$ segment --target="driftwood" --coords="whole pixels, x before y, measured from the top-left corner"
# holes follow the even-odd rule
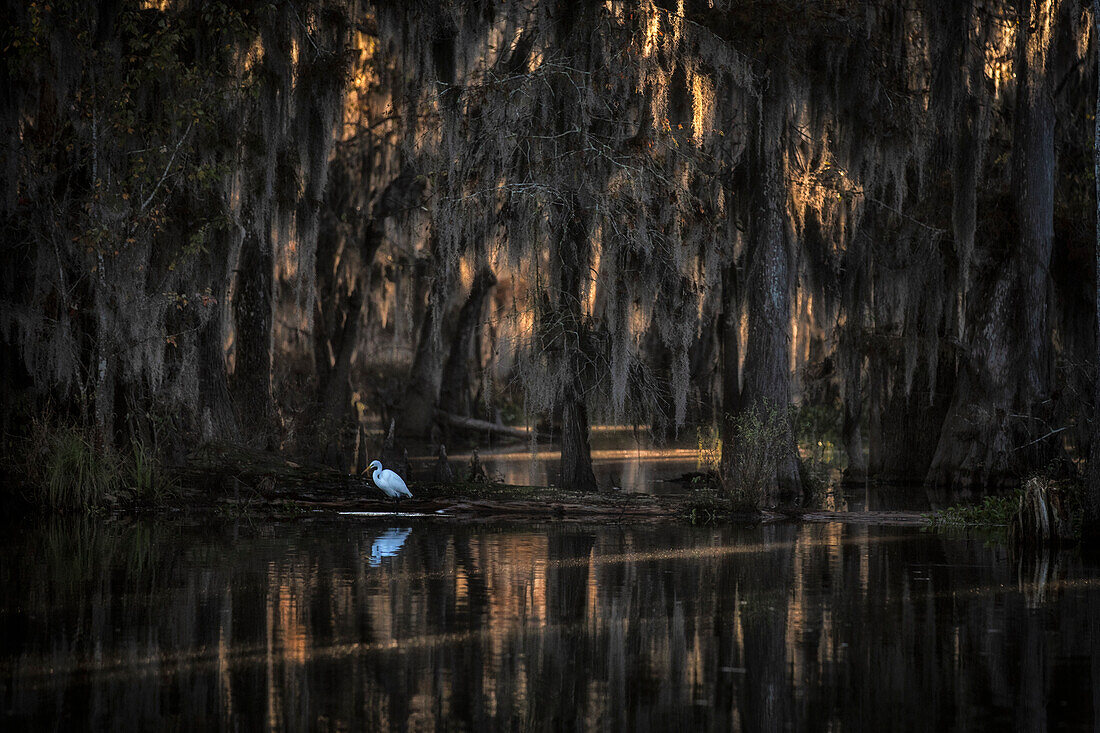
[[[531,432],[526,429],[513,427],[484,420],[462,416],[436,409],[435,414],[436,419],[457,427],[478,431],[484,431],[520,439],[527,439],[531,438]]]

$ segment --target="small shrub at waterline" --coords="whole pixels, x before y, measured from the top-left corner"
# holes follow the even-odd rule
[[[1018,508],[1022,492],[1018,490],[1008,495],[987,496],[977,505],[953,505],[933,514],[927,515],[932,527],[944,527],[1007,526]]]
[[[722,463],[721,446],[721,440],[717,426],[711,426],[697,429],[696,466],[696,474],[691,479],[693,488],[700,490],[713,490],[720,488]]]
[[[105,450],[98,447],[89,430],[70,424],[39,421],[33,427],[22,468],[29,479],[33,492],[29,499],[34,503],[60,511],[89,511],[127,499],[143,502],[155,501],[170,484],[162,469],[155,450],[148,448],[143,442],[134,442],[122,451]]]
[[[40,423],[35,428],[35,440],[28,473],[41,492],[41,503],[58,510],[87,510],[106,503],[122,486],[121,473],[117,459],[112,455],[97,449],[88,435],[78,427],[67,425],[48,427]]]
[[[122,478],[126,488],[130,489],[133,499],[144,502],[152,502],[160,498],[166,490],[172,488],[172,482],[164,471],[155,449],[151,449],[142,442],[135,441],[131,444],[129,454],[122,461],[123,472]]]
[[[1054,545],[1071,541],[1075,535],[1070,509],[1072,501],[1069,493],[1054,481],[1042,476],[1032,476],[1027,479],[1017,494],[1016,510],[1012,514],[1009,526],[1009,537],[1013,544],[1019,546],[1033,546]]]
[[[735,419],[736,447],[728,468],[729,473],[724,480],[724,488],[736,509],[756,509],[762,506],[767,499],[768,491],[774,481],[779,461],[793,451],[793,440],[788,427],[788,417],[786,411],[770,404],[763,404],[755,409],[744,412]]]

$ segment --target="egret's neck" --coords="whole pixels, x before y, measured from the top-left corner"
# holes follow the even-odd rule
[[[376,484],[379,480],[379,476],[382,470],[381,466],[380,468],[375,469],[372,475],[372,478]]]

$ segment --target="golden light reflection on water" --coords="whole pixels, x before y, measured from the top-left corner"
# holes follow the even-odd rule
[[[114,625],[82,635],[98,639],[95,655],[79,645],[63,656],[32,645],[16,656],[0,656],[1,678],[27,700],[75,680],[94,689],[201,689],[206,683],[223,721],[246,715],[262,700],[262,727],[295,727],[324,713],[326,724],[354,728],[402,725],[430,730],[456,714],[508,722],[555,705],[575,706],[585,726],[605,727],[623,705],[670,711],[703,708],[735,728],[755,720],[750,698],[770,684],[778,696],[811,694],[811,681],[875,671],[858,667],[871,658],[918,660],[914,669],[895,668],[894,675],[922,674],[920,658],[946,650],[959,675],[958,659],[988,645],[988,628],[1012,631],[1011,609],[1033,608],[1032,597],[1051,603],[1068,594],[1100,593],[1100,576],[1075,576],[1061,566],[1021,574],[999,565],[1004,557],[973,544],[956,543],[945,558],[941,540],[907,529],[828,524],[730,529],[549,526],[540,529],[424,523],[415,525],[399,550],[372,565],[365,550],[390,527],[347,522],[314,539],[307,528],[285,529],[292,544],[244,542],[223,564],[176,567],[183,573],[199,572],[217,582],[169,583],[145,600],[162,607],[164,630],[117,636]],[[127,604],[142,604],[141,594],[125,594]],[[958,636],[958,628],[976,623],[969,635]],[[248,558],[265,558],[256,573]]]
[[[683,448],[679,449],[607,449],[591,451],[592,461],[636,461],[650,463],[659,463],[682,460],[694,460],[698,454],[695,449]],[[540,449],[536,452],[526,451],[494,452],[479,453],[479,457],[483,460],[489,458],[496,461],[559,461],[561,456],[560,451]],[[469,461],[473,454],[457,454],[451,458],[457,461]]]
[[[681,477],[685,474],[699,469],[699,451],[694,448],[674,448],[656,449],[640,447],[604,447],[592,450],[591,455],[597,480],[605,488],[617,487],[627,491],[647,493],[654,491],[656,483]],[[557,484],[560,458],[560,451],[545,447],[538,447],[534,450],[483,451],[479,453],[479,459],[489,473],[510,484],[540,486]],[[457,454],[449,457],[454,465],[464,465],[472,459],[472,454]],[[435,459],[425,458],[419,462],[426,465]]]

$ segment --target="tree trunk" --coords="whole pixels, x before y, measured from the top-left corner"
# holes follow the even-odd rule
[[[842,385],[842,438],[847,458],[847,464],[843,477],[845,482],[862,483],[867,479],[867,463],[864,456],[861,426],[863,402],[862,375],[863,352],[858,337],[852,333],[858,330],[858,326],[849,325],[842,336],[838,347]]]
[[[350,264],[343,264],[343,270],[353,270],[342,279],[337,272],[341,269],[339,250],[338,216],[334,213],[319,236],[316,271],[319,316],[315,321],[315,357],[318,373],[318,393],[322,404],[333,404],[332,392],[350,394],[346,384],[332,384],[333,378],[350,373],[350,362],[358,345],[359,326],[363,319],[362,311],[372,286],[371,271],[375,257],[384,240],[386,220],[420,204],[425,186],[409,169],[403,169],[382,191],[365,225],[352,231],[348,237],[353,242],[358,239],[358,257],[350,257]],[[342,187],[346,188],[354,185],[345,178],[334,181],[328,188],[331,196],[338,196]],[[352,201],[329,202],[329,208],[335,212],[353,207]],[[349,324],[356,324],[350,344],[344,339]],[[350,283],[352,294],[349,298],[341,295]]]
[[[345,302],[343,310],[343,321],[331,342],[331,348],[334,356],[332,365],[322,386],[322,418],[327,421],[338,420],[345,412],[350,402],[350,391],[349,376],[352,358],[358,341],[362,318],[362,308],[364,300],[363,289],[357,279],[355,288]]]
[[[341,234],[338,211],[355,208],[358,194],[348,189],[353,185],[338,167],[332,173],[337,177],[328,188],[330,216],[319,235],[316,264],[317,302],[314,329],[314,356],[318,379],[318,399],[321,405],[321,425],[326,437],[325,462],[334,467],[347,467],[354,448],[356,433],[351,406],[350,365],[358,347],[361,329],[366,316],[364,311],[372,285],[371,273],[375,257],[383,242],[386,220],[420,203],[425,184],[406,167],[381,192],[368,220],[358,220],[350,234]],[[342,236],[346,238],[342,249],[339,242]],[[349,284],[351,295],[343,294]]]
[[[211,261],[212,302],[208,320],[200,327],[197,337],[198,380],[199,384],[196,412],[199,430],[203,440],[237,441],[240,437],[240,425],[229,388],[228,364],[226,350],[226,337],[232,313],[229,307],[228,296],[233,276],[240,257],[241,235],[231,232],[218,239],[212,250]]]
[[[591,459],[591,450],[589,442],[589,426],[586,407],[583,399],[578,399],[574,397],[563,402],[563,417],[560,482],[562,488],[580,491],[595,491],[599,488],[595,479]]]
[[[358,342],[363,298],[363,294],[357,286],[348,299],[344,322],[338,338],[334,344],[335,350],[334,365],[325,381],[321,409],[321,428],[325,431],[326,443],[324,451],[326,464],[344,471],[350,467],[354,444],[358,437],[357,424],[351,403],[351,391],[349,379],[352,357]]]
[[[435,307],[429,306],[425,310],[413,363],[410,369],[410,375],[400,409],[402,435],[427,436],[431,429],[441,376],[440,366],[442,349],[433,336],[436,329],[434,323],[437,316]]]
[[[1041,0],[1021,0],[1022,17],[1030,17],[1030,25],[1018,65],[1017,107],[1013,137],[1013,193],[1019,228],[1022,293],[1026,303],[1022,313],[1024,355],[1027,365],[1026,378],[1020,389],[1020,403],[1026,408],[1049,395],[1052,367],[1049,316],[1050,286],[1049,270],[1053,240],[1054,177],[1055,169],[1055,116],[1051,78],[1053,28],[1058,12],[1055,1],[1045,13],[1041,8]]]
[[[400,409],[400,434],[410,436],[428,436],[434,423],[434,411],[438,402],[444,362],[444,347],[442,343],[441,333],[446,317],[449,296],[453,288],[453,275],[449,274],[443,262],[438,239],[433,232],[429,239],[430,261],[430,290],[424,313],[413,362]]]
[[[755,161],[755,174],[758,178],[756,199],[753,208],[751,259],[748,264],[748,332],[741,404],[742,410],[761,411],[762,415],[777,409],[787,424],[788,447],[778,462],[773,489],[778,488],[778,499],[787,500],[802,495],[797,453],[786,412],[790,404],[791,306],[791,263],[787,240],[783,153],[783,114],[781,89],[764,91],[759,160]]]
[[[1083,534],[1094,543],[1100,538],[1100,88],[1097,90],[1094,141],[1094,168],[1096,217],[1095,224],[1096,229],[1095,262],[1096,293],[1095,298],[1096,333],[1096,348],[1093,353],[1097,369],[1094,385],[1095,392],[1090,452],[1084,505]],[[1092,8],[1095,38],[1100,38],[1100,0],[1093,0]],[[1100,52],[1097,52],[1097,79],[1100,80]]]
[[[1014,363],[1017,355],[1012,352],[1009,332],[1013,316],[1010,301],[1015,280],[1007,275],[1007,263],[989,262],[978,278],[970,300],[969,331],[974,334],[969,349],[963,352],[954,393],[926,479],[926,484],[962,487],[1006,486],[1015,482],[1010,463],[1012,453],[1007,421],[1011,408],[1014,377],[1027,367]]]
[[[522,428],[508,426],[500,423],[448,413],[437,409],[434,413],[437,421],[470,431],[502,436],[522,440],[529,440],[538,435],[535,431]]]
[[[581,310],[582,294],[584,279],[582,275],[588,265],[589,253],[588,233],[578,199],[574,194],[559,215],[566,219],[557,248],[557,309],[562,319],[562,356],[570,366],[570,379],[563,392],[560,405],[562,410],[562,439],[560,481],[561,487],[584,491],[596,491],[598,487],[592,468],[584,379],[582,374],[586,334]]]
[[[274,290],[273,286],[274,264],[271,244],[262,226],[259,233],[250,221],[243,243],[237,278],[235,298],[235,316],[236,320],[234,385],[244,426],[264,448],[276,448],[276,414],[272,392],[273,308]]]
[[[204,441],[214,440],[233,441],[239,437],[239,428],[232,400],[229,393],[224,341],[224,322],[220,313],[214,313],[198,332],[199,416],[200,432]],[[215,307],[220,310],[224,307],[220,302]]]
[[[552,209],[550,258],[552,287],[550,302],[556,322],[549,325],[553,332],[551,349],[567,374],[554,410],[562,410],[562,432],[560,486],[581,491],[593,491],[598,489],[592,468],[585,386],[592,381],[584,376],[587,357],[584,353],[589,340],[582,310],[583,297],[591,262],[589,226],[592,213],[583,206],[587,194],[602,187],[607,179],[594,178],[600,169],[588,170],[571,166],[566,170],[558,170],[563,194]],[[572,67],[589,70],[594,60],[590,32],[595,25],[597,12],[594,5],[556,0],[550,8],[555,46]],[[599,124],[589,119],[583,91],[572,79],[559,75],[549,82],[555,100],[552,127],[564,138],[580,131],[579,125]]]
[[[720,353],[722,406],[719,426],[722,450],[722,471],[724,475],[730,475],[732,468],[732,460],[736,446],[736,424],[735,419],[740,410],[741,400],[739,354],[740,316],[737,267],[731,263],[726,268],[722,275],[723,298],[723,310],[720,317]]]
[[[483,267],[474,278],[468,296],[459,313],[450,352],[443,373],[440,392],[439,409],[452,414],[471,415],[470,392],[470,367],[476,345],[476,338],[484,313],[486,301],[497,281],[491,269]]]
[[[968,302],[968,333],[972,334],[970,353],[963,358],[955,393],[926,483],[966,487],[1014,485],[1022,474],[1042,467],[1058,453],[1057,436],[1033,438],[1046,432],[1043,414],[1035,414],[1050,392],[1053,356],[1049,330],[1049,270],[1053,240],[1054,116],[1050,69],[1057,3],[1042,8],[1037,0],[1022,0],[1019,12],[1023,21],[1017,42],[1017,93],[1012,165],[1013,205],[1016,215],[1017,237],[1006,253],[997,250],[1001,242],[986,242],[987,258]]]
[[[899,346],[894,353],[878,353],[877,358],[883,361],[879,387],[881,391],[878,402],[880,411],[878,439],[872,443],[868,463],[868,475],[879,481],[907,484],[919,484],[924,481],[937,449],[940,434],[951,397],[950,389],[953,381],[954,361],[950,353],[941,351],[934,380],[935,392],[929,393],[930,376],[927,361],[921,358],[915,369],[910,390],[906,392],[903,375],[905,371],[904,357]]]

